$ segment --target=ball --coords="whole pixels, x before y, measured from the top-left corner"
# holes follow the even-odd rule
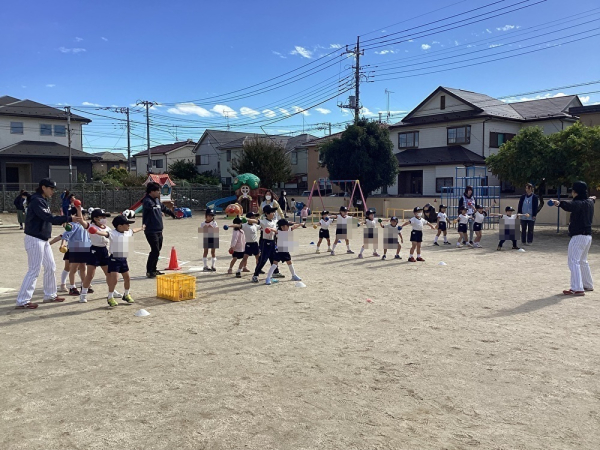
[[[77,207],[80,206],[81,206],[81,201],[77,199],[74,199],[73,204],[73,205]]]
[[[72,231],[72,227],[73,228],[71,224],[66,224],[65,229],[68,232]]]
[[[382,223],[383,221],[380,217],[378,220],[378,223]]]
[[[313,228],[316,229],[317,229],[317,225],[313,225]]]
[[[271,233],[271,229],[270,228],[266,228],[265,231],[266,234],[270,234]]]
[[[233,249],[229,249],[229,254],[233,255],[234,251]]]
[[[64,246],[60,246],[59,249],[60,252],[64,254],[65,253],[68,251],[68,248]]]
[[[242,223],[247,223],[248,222],[246,218],[245,217],[241,219]]]
[[[96,227],[89,227],[89,230],[88,230],[90,234],[96,234],[98,230]]]
[[[554,206],[554,202],[552,200],[548,200],[547,204],[551,207]]]
[[[229,228],[229,226],[228,225],[224,225],[223,228],[224,230],[228,230]]]

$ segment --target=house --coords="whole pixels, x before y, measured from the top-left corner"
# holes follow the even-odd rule
[[[196,145],[195,141],[188,139],[187,141],[177,142],[170,144],[155,146],[150,149],[150,155],[152,162],[151,173],[160,174],[167,172],[169,165],[176,161],[183,160],[193,162],[195,156],[193,152]],[[148,150],[143,151],[135,154],[132,159],[135,159],[135,165],[138,175],[148,173]]]
[[[329,173],[326,167],[321,167],[320,150],[320,146],[325,143],[333,139],[341,138],[342,131],[337,133],[320,138],[312,140],[303,144],[302,147],[306,148],[307,158],[307,171],[308,189],[310,190],[314,181],[318,182],[320,189],[325,190],[330,188],[326,180],[329,180]]]
[[[109,152],[105,152],[93,153],[99,159],[93,163],[92,169],[94,173],[105,174],[112,168],[128,168],[127,159],[123,154],[119,153]]]
[[[569,108],[569,112],[571,115],[578,116],[581,123],[587,126],[593,127],[594,126],[600,126],[600,104],[594,105]]]
[[[486,157],[497,152],[501,145],[515,136],[523,127],[538,126],[547,134],[560,131],[575,122],[577,118],[569,112],[570,108],[582,106],[579,98],[575,95],[512,103],[506,103],[483,94],[439,86],[401,121],[389,127],[390,135],[400,167],[397,183],[387,189],[387,194],[400,196],[421,195],[435,196],[440,194],[442,186],[453,186],[457,167],[484,166]],[[489,172],[488,185],[500,185],[500,181]]]
[[[27,183],[36,183],[44,177],[50,177],[63,186],[69,183],[69,155],[66,111],[29,100],[23,100],[3,95],[0,99],[0,183],[8,183],[10,189],[17,189]],[[98,157],[83,151],[82,126],[91,122],[91,120],[75,114],[71,114],[70,128],[71,132],[71,152],[73,181],[77,181],[78,177],[85,176],[89,181],[92,176],[92,164]]]

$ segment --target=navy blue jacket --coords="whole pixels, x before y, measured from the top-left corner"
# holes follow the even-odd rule
[[[164,213],[174,218],[175,218],[175,214],[162,203],[159,198],[153,198],[148,195],[145,196],[142,202],[143,206],[143,213],[142,222],[145,227],[145,233],[155,233],[162,232],[163,228],[163,222],[162,213]]]
[[[25,199],[20,195],[19,195],[15,198],[14,203],[14,204],[17,210],[19,211],[23,211],[25,210],[24,203]]]
[[[60,225],[66,222],[71,222],[71,216],[52,216],[49,205],[46,199],[41,194],[35,193],[31,197],[28,205],[25,224],[25,234],[46,241],[50,239],[52,232],[52,225]]]
[[[533,194],[531,195],[533,196],[532,203],[532,217],[536,217],[538,212],[539,203],[539,199],[537,195]],[[523,213],[523,204],[526,197],[526,195],[522,195],[520,198],[517,211],[518,215]],[[533,218],[528,218],[526,219],[530,220]]]
[[[581,198],[578,196],[570,201],[560,201],[559,207],[566,211],[571,213],[569,227],[568,226],[569,236],[584,235],[591,235],[595,206],[595,200],[588,198]]]

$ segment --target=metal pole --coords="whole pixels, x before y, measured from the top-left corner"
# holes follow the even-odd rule
[[[151,159],[150,140],[150,135],[149,114],[149,108],[150,104],[149,102],[145,102],[146,109],[146,113],[147,141],[147,149],[148,155],[147,172],[150,173],[152,172],[152,163]]]
[[[69,162],[69,189],[72,189],[72,184],[73,182],[72,177],[72,158],[71,135],[71,129],[70,125],[71,113],[70,108],[68,105],[65,109],[67,116],[67,128],[68,140]]]
[[[557,210],[557,233],[561,232],[560,231],[560,207],[558,207]],[[560,201],[561,186],[559,186],[557,190],[557,200]]]
[[[130,124],[129,107],[126,108],[127,129],[127,144],[128,164],[128,172],[131,172],[131,152],[130,131]]]
[[[356,51],[355,55],[356,55],[355,80],[355,118],[354,122],[356,126],[358,124],[360,108],[359,92],[360,92],[359,88],[360,80],[360,38],[361,37],[357,36],[357,40]]]

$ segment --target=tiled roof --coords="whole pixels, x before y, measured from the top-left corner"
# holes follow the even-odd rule
[[[242,148],[245,143],[253,139],[259,139],[270,140],[282,146],[287,151],[293,150],[294,148],[298,147],[307,142],[316,139],[316,137],[308,134],[303,134],[296,136],[283,136],[275,135],[253,134],[247,134],[242,137],[240,137],[223,145],[216,147],[222,150],[235,149]]]
[[[187,145],[195,145],[195,141],[189,140],[188,141],[176,142],[172,144],[168,144],[151,147],[150,152],[151,150],[151,155],[164,154],[177,149],[183,147]],[[139,152],[132,156],[138,156],[147,155],[149,151],[145,150],[140,152]]]
[[[69,151],[68,147],[58,143],[53,142],[31,141],[24,140],[0,149],[0,156],[20,156],[43,157],[69,157]],[[72,148],[71,153],[73,158],[86,159],[97,159],[98,156],[78,150]]]
[[[484,158],[461,146],[448,146],[444,147],[440,147],[417,149],[409,149],[396,154],[397,159],[400,167],[415,166],[445,165],[464,164],[469,165],[486,163]]]
[[[578,96],[575,95],[569,95],[567,96],[555,97],[544,99],[512,103],[508,104],[523,117],[523,119],[527,120],[551,117],[565,116],[569,116],[568,111],[569,104]]]
[[[110,152],[106,151],[108,152],[99,152],[93,153],[93,155],[99,157],[101,161],[117,161],[122,162],[127,161],[127,157],[120,153],[116,153]]]
[[[512,108],[511,105],[486,95],[464,90],[445,87],[444,89],[463,99],[479,108],[483,109],[483,114],[516,119],[520,119],[522,118],[519,113]]]
[[[29,100],[21,100],[8,96],[0,97],[0,115],[8,115],[24,117],[32,117],[41,118],[66,120],[66,114],[64,110],[45,105]],[[71,114],[71,120],[80,122],[89,123],[91,120],[76,114]]]
[[[592,105],[577,107],[573,107],[569,109],[569,113],[577,116],[581,114],[592,113],[599,113],[600,111],[600,104],[596,104],[598,105]]]

